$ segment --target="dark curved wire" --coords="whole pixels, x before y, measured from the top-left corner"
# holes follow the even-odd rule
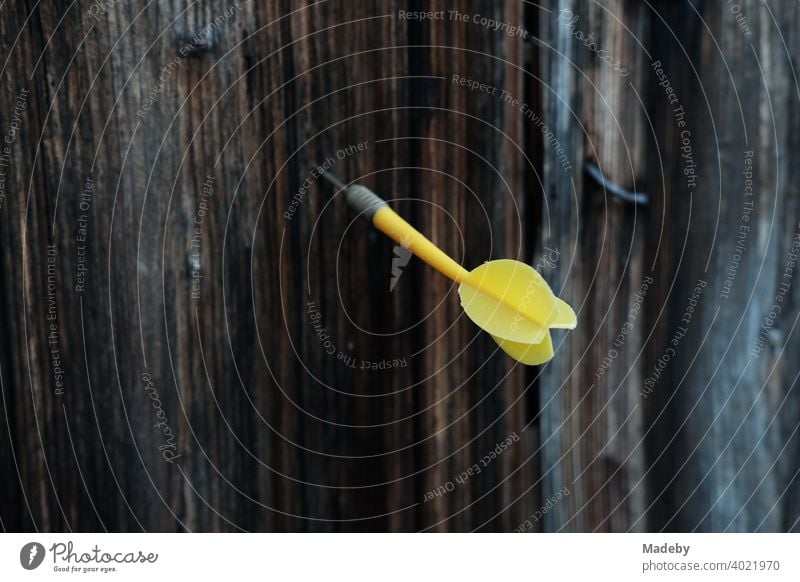
[[[586,163],[584,166],[585,171],[601,185],[606,190],[612,194],[623,200],[637,204],[646,205],[649,203],[649,196],[645,193],[629,191],[608,179],[597,166],[591,163]]]

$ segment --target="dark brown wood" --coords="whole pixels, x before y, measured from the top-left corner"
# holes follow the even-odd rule
[[[104,2],[81,6],[24,2],[0,8],[0,140],[11,134],[0,208],[2,331],[0,335],[0,526],[7,531],[505,531],[798,530],[796,350],[797,285],[793,283],[762,355],[750,355],[779,288],[798,221],[796,150],[798,6],[739,1],[753,34],[747,38],[730,10],[706,3],[561,0],[557,2],[249,2],[234,4]],[[335,175],[366,184],[469,269],[493,258],[513,257],[534,264],[579,313],[578,330],[554,333],[557,357],[541,368],[518,367],[461,313],[456,286],[414,258],[402,267],[393,243],[356,218],[335,190],[311,173],[328,159]],[[756,206],[729,298],[721,297],[742,221],[745,152],[752,149]],[[658,61],[685,110],[698,182],[689,191],[677,119],[652,62]],[[676,331],[698,280],[707,281],[685,337],[649,394],[643,392]],[[632,204],[610,194],[583,170],[595,163],[610,181],[650,196],[648,205]],[[602,61],[575,33],[591,34],[626,74]],[[404,18],[399,11],[443,11],[439,20]],[[480,462],[508,438],[512,444],[488,463]],[[472,90],[453,75],[487,86]],[[55,363],[63,370],[63,386],[56,384]]]

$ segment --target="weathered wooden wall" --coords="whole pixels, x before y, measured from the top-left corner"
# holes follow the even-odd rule
[[[750,354],[779,288],[800,218],[796,188],[799,93],[796,76],[799,7],[794,2],[738,2],[753,35],[745,36],[731,11],[709,3],[604,1],[318,2],[237,3],[21,3],[0,8],[0,133],[11,133],[0,217],[2,274],[0,516],[4,530],[270,530],[601,531],[798,529],[799,405],[796,391],[798,286],[791,284],[763,354]],[[556,336],[557,357],[541,369],[517,367],[462,315],[453,285],[412,258],[390,292],[394,249],[311,175],[312,166],[333,156],[336,174],[371,186],[420,229],[470,268],[489,258],[513,257],[535,264],[579,313],[579,329]],[[721,295],[743,221],[745,152],[753,150],[754,209],[729,297]],[[649,394],[642,391],[674,337],[698,280],[707,282],[684,336]],[[611,181],[649,195],[649,204],[632,204],[610,194],[584,171],[585,162],[598,165]],[[525,28],[527,40],[453,18],[448,10]],[[681,129],[652,64],[659,61],[687,116]],[[689,189],[680,150],[682,131],[688,128],[698,184]],[[575,33],[594,33],[597,44],[628,70],[626,76],[604,63]],[[443,10],[446,19],[422,22],[401,18],[400,10]],[[511,434],[520,438],[484,467],[479,462]],[[453,74],[495,87],[494,95],[458,85]],[[403,367],[361,371],[361,362],[403,362]],[[53,349],[63,367],[63,395],[54,382]],[[427,493],[450,483],[453,490],[427,501]],[[86,256],[83,290],[75,266]],[[554,147],[564,148],[569,167],[559,161]],[[477,463],[481,473],[455,480]],[[338,150],[364,146],[337,159]]]
[[[579,16],[574,32],[591,33],[630,70],[624,77],[597,60],[571,32],[550,19],[543,28],[543,37],[554,39],[544,57],[545,73],[553,88],[544,110],[574,158],[598,163],[612,180],[630,189],[648,192],[652,203],[644,207],[616,200],[586,176],[573,182],[544,157],[545,188],[556,218],[557,229],[541,231],[543,240],[570,249],[573,269],[558,271],[557,285],[564,285],[567,298],[581,308],[581,328],[569,335],[553,363],[544,370],[541,384],[545,435],[554,435],[553,446],[544,448],[542,472],[545,492],[572,484],[577,492],[545,517],[546,530],[784,531],[797,529],[798,416],[796,334],[798,285],[787,290],[764,353],[752,353],[787,269],[793,270],[791,254],[800,216],[794,182],[796,137],[790,131],[800,100],[793,64],[797,57],[798,11],[794,3],[739,2],[741,21],[730,8],[709,3],[619,2],[560,2],[557,7]],[[752,150],[752,193],[746,196],[745,156]]]

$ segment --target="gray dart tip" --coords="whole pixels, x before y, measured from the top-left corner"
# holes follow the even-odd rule
[[[343,190],[347,188],[347,185],[337,178],[337,177],[330,173],[321,166],[318,166],[317,169],[321,176],[327,180],[337,188]]]

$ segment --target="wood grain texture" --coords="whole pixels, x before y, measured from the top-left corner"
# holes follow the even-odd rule
[[[315,165],[333,157],[338,174],[374,187],[431,237],[468,263],[519,252],[521,227],[506,229],[519,193],[519,121],[496,99],[473,100],[468,91],[448,82],[454,71],[520,91],[521,45],[479,28],[400,21],[401,3],[240,3],[238,7],[175,3],[138,9],[121,2],[101,14],[38,6],[6,19],[4,112],[21,85],[32,91],[23,137],[15,144],[13,183],[4,211],[4,271],[14,282],[4,286],[7,326],[3,375],[7,425],[14,447],[4,446],[4,466],[15,474],[14,455],[29,449],[36,456],[19,460],[20,479],[4,480],[3,525],[9,529],[215,530],[512,529],[517,518],[504,510],[512,489],[528,478],[523,444],[466,487],[422,507],[425,493],[451,481],[523,424],[522,374],[461,316],[454,287],[413,262],[389,294],[393,247],[354,217],[330,189],[311,180],[291,218],[284,217]],[[48,363],[46,305],[46,243],[55,241],[57,323],[66,377],[65,395],[56,397]],[[87,180],[92,182],[86,291],[73,290],[80,195]],[[150,394],[157,396],[181,458],[165,463],[158,448],[165,444]],[[460,10],[520,21],[523,7],[462,3]],[[403,361],[402,369],[368,371],[349,368],[335,356],[340,352],[360,362]],[[191,296],[196,261],[200,267],[199,299]],[[353,155],[336,153],[362,143],[367,149]],[[203,47],[192,40],[210,22]],[[464,226],[472,221],[479,231],[464,239]],[[317,313],[325,338],[313,330]],[[146,392],[145,372],[155,386]]]
[[[565,487],[575,493],[545,516],[545,529],[576,531],[646,529],[641,517],[646,496],[643,479],[645,464],[642,438],[643,422],[639,393],[643,342],[647,332],[643,305],[647,295],[643,245],[650,216],[649,208],[618,199],[582,170],[585,162],[595,164],[608,179],[630,190],[644,190],[647,108],[641,97],[646,80],[646,59],[641,47],[651,17],[640,4],[620,1],[599,3],[561,2],[541,27],[543,38],[550,39],[550,50],[542,51],[543,69],[550,85],[543,93],[544,116],[558,143],[577,164],[567,170],[552,154],[543,156],[543,168],[549,213],[544,214],[540,246],[559,249],[561,268],[552,272],[551,285],[581,312],[579,329],[565,336],[554,361],[541,372],[542,433],[552,435],[543,448],[543,490],[555,492]],[[593,42],[610,56],[613,66],[608,65],[578,37],[594,35]]]
[[[611,73],[570,31],[551,21],[541,27],[557,49],[544,53],[544,70],[560,99],[544,100],[549,120],[573,157],[597,163],[611,179],[630,189],[644,189],[653,201],[647,208],[629,207],[601,192],[585,174],[572,181],[545,155],[544,173],[558,231],[541,241],[569,248],[576,266],[567,283],[567,299],[582,306],[582,328],[570,335],[541,379],[544,433],[556,435],[543,450],[544,490],[573,485],[579,493],[545,516],[546,530],[780,531],[797,528],[797,463],[788,459],[797,450],[796,363],[789,357],[796,311],[795,286],[786,294],[783,314],[772,330],[766,352],[756,357],[751,354],[787,266],[798,215],[789,177],[795,166],[785,154],[795,145],[780,120],[794,119],[799,105],[788,52],[797,29],[797,7],[782,12],[761,3],[741,3],[753,31],[753,48],[731,12],[706,4],[602,2],[589,7],[578,1],[558,4],[580,17],[575,29],[590,33],[634,66],[625,80]],[[633,333],[598,383],[595,376],[648,276],[653,278]],[[755,150],[752,218],[745,222],[745,151]],[[737,234],[742,223],[751,228],[740,261]],[[691,153],[698,184],[690,188],[685,153]],[[726,299],[721,293],[735,260],[734,289]],[[678,101],[672,102],[655,70],[662,69]],[[581,111],[588,132],[577,129],[573,111]],[[679,126],[677,108],[684,107],[686,127]],[[787,45],[773,51],[779,30]],[[686,130],[691,152],[681,150]],[[693,289],[704,283],[698,298]]]
[[[540,5],[519,0],[251,2],[85,4],[20,2],[0,9],[0,136],[14,129],[1,201],[0,464],[0,526],[7,531],[513,531],[529,521],[531,531],[786,530],[798,529],[797,361],[797,284],[791,287],[765,353],[751,359],[753,343],[778,291],[798,219],[796,150],[798,8],[741,0],[754,34],[752,50],[731,14],[705,3],[560,0]],[[394,245],[352,214],[335,191],[311,173],[328,159],[339,177],[362,182],[469,269],[492,258],[516,258],[533,264],[579,312],[579,329],[555,334],[557,357],[545,367],[517,367],[461,313],[455,286],[415,259],[400,267]],[[742,216],[744,151],[752,150],[757,206],[730,298],[720,299]],[[650,65],[659,59],[687,114],[700,185],[688,192],[675,115]],[[699,278],[708,282],[681,345],[646,399],[641,390],[667,349]],[[607,66],[558,19],[563,8],[630,72],[624,76]],[[612,196],[582,170],[589,161],[622,187],[649,193],[650,205],[634,205]],[[449,11],[525,28],[530,39],[453,17]],[[444,11],[445,19],[420,21],[401,17],[399,11]],[[519,439],[485,465],[480,462],[511,435]],[[54,353],[63,369],[63,395],[55,390]],[[454,75],[487,84],[491,91],[469,90]],[[653,277],[635,318],[630,316],[647,277]]]
[[[658,34],[652,43],[689,115],[693,154],[701,171],[700,187],[689,194],[679,149],[663,153],[667,186],[680,195],[665,200],[660,209],[673,227],[673,237],[685,238],[685,244],[667,241],[676,251],[660,265],[659,302],[674,314],[659,321],[661,341],[651,342],[651,367],[688,308],[691,290],[700,279],[708,282],[688,335],[666,377],[652,402],[651,454],[658,459],[651,473],[670,476],[661,480],[650,514],[654,527],[714,531],[797,530],[797,391],[796,331],[798,286],[795,282],[782,299],[782,312],[770,328],[763,352],[752,355],[763,324],[776,301],[798,225],[796,185],[791,181],[797,165],[790,154],[796,143],[787,120],[796,119],[800,97],[791,64],[797,57],[798,7],[780,3],[745,2],[741,6],[754,33],[751,47],[732,13],[706,9],[698,16],[667,8],[661,16],[676,35]],[[660,91],[655,91],[655,110],[666,138],[678,139],[674,118]],[[745,196],[745,157],[752,150],[753,197]],[[695,65],[691,76],[681,74],[679,41]],[[727,297],[722,296],[727,285],[731,290]],[[752,212],[745,203],[753,200]]]

